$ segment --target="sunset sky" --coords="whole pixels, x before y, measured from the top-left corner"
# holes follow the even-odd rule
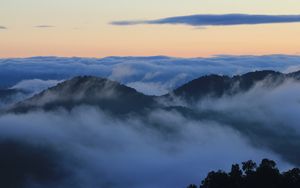
[[[214,15],[235,13],[257,15],[300,15],[300,0],[244,0],[240,1],[234,0],[104,0],[0,0],[0,57],[56,56],[71,56],[94,57],[117,56],[135,56],[164,55],[182,57],[201,57],[222,54],[231,54],[235,55],[248,54],[254,55],[267,54],[300,54],[300,22],[288,23],[275,23],[254,25],[200,26],[164,24],[114,25],[110,22],[128,20],[155,20],[169,17],[195,15],[210,14]]]

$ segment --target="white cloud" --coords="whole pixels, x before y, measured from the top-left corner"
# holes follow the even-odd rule
[[[54,112],[33,112],[26,114],[9,114],[0,116],[0,142],[4,140],[24,143],[45,148],[56,148],[48,151],[52,157],[54,150],[64,157],[56,163],[64,165],[56,167],[60,170],[67,169],[69,172],[59,186],[67,185],[71,182],[78,187],[101,187],[109,185],[114,188],[122,187],[139,188],[162,187],[184,187],[192,182],[200,182],[209,170],[222,168],[227,170],[231,163],[244,161],[250,159],[259,160],[268,157],[279,161],[282,167],[289,166],[275,154],[269,151],[255,148],[238,132],[215,122],[197,121],[188,119],[175,112],[169,112],[162,110],[152,112],[145,117],[132,116],[125,119],[117,119],[91,107],[80,107],[71,111],[70,113],[62,110]],[[54,157],[48,160],[58,160]]]
[[[79,75],[91,75],[114,79],[124,84],[137,83],[144,83],[144,85],[154,84],[164,86],[163,90],[171,90],[191,80],[207,74],[235,75],[257,70],[272,70],[286,72],[294,71],[298,69],[300,65],[300,56],[276,55],[268,56],[218,56],[207,58],[172,58],[160,56],[150,57],[111,57],[98,59],[96,58],[70,58],[48,57],[37,57],[21,59],[0,59],[0,86],[12,86],[21,81],[31,79],[54,80],[64,80]],[[136,85],[140,88],[141,84]],[[151,90],[145,90],[145,92]]]
[[[121,81],[127,78],[127,77],[134,76],[135,72],[135,70],[129,66],[120,64],[121,65],[118,65],[112,68],[112,72],[110,76],[109,77],[110,79],[118,81]]]
[[[128,87],[131,87],[142,93],[146,93],[148,95],[160,96],[168,93],[169,91],[166,86],[160,83],[156,82],[132,82],[127,84]]]
[[[10,88],[13,89],[18,89],[26,91],[32,93],[37,93],[54,86],[63,81],[61,80],[46,80],[35,79],[31,80],[23,80],[12,87]]]

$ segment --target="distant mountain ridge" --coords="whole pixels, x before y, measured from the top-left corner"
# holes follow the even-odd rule
[[[266,82],[264,86],[267,87],[275,87],[281,84],[288,79],[292,79],[295,80],[300,81],[300,71],[288,74],[284,74],[279,72],[265,70],[267,71],[262,71],[250,72],[242,75],[238,75],[231,77],[227,76],[213,75],[204,76],[197,79],[193,80],[174,90],[174,91],[167,95],[169,97],[173,96],[180,97],[190,102],[194,102],[204,97],[220,97],[226,94],[229,95],[234,95],[241,92],[245,92],[249,90],[257,84],[262,81]]]
[[[134,89],[118,83],[107,79],[90,76],[79,76],[61,83],[54,87],[48,89],[36,95],[29,99],[16,104],[13,110],[17,112],[25,112],[32,109],[36,109],[41,108],[45,110],[54,110],[60,107],[70,110],[76,106],[81,105],[88,105],[97,106],[104,110],[116,113],[127,113],[145,108],[154,104],[152,96],[147,96],[138,92]]]
[[[179,98],[188,102],[192,103],[205,97],[220,97],[224,95],[234,95],[241,92],[246,92],[260,82],[265,81],[265,87],[276,87],[289,78],[300,82],[300,71],[288,74],[272,71],[258,71],[232,77],[226,76],[214,75],[204,76],[187,83],[168,94],[160,97],[148,96],[138,92],[134,89],[121,84],[117,82],[102,78],[91,76],[79,76],[61,83],[30,98],[15,105],[12,110],[18,112],[25,112],[32,109],[37,109],[41,108],[45,110],[53,110],[62,107],[69,110],[79,105],[88,105],[97,106],[102,109],[114,113],[125,114],[133,112],[138,112],[155,107],[162,107],[162,105],[157,101],[166,99]]]

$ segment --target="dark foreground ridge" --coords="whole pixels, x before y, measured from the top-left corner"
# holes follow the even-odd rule
[[[231,166],[231,171],[227,173],[221,170],[217,171],[218,172],[213,171],[208,173],[207,177],[203,180],[199,188],[300,188],[300,168],[295,168],[282,173],[278,169],[275,162],[271,160],[267,159],[263,159],[258,167],[256,163],[250,160],[242,163],[242,170],[239,164],[235,164]],[[198,186],[194,184],[190,184],[187,188],[198,188]]]

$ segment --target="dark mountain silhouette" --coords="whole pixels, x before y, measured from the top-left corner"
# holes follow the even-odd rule
[[[70,173],[63,166],[62,162],[63,157],[56,148],[49,146],[39,146],[28,143],[26,141],[8,140],[0,139],[0,150],[2,154],[0,156],[0,183],[1,187],[14,188],[23,188],[28,187],[28,177],[33,182],[43,185],[52,185],[49,187],[57,187],[56,183],[57,184],[62,183],[64,178]]]
[[[220,97],[223,95],[233,95],[241,92],[245,92],[252,88],[258,83],[265,80],[264,87],[274,87],[280,85],[285,79],[291,78],[300,80],[300,72],[297,72],[289,74],[283,74],[279,72],[271,71],[255,71],[257,72],[252,72],[242,75],[232,77],[216,75],[212,75],[201,77],[197,79],[193,80],[186,84],[174,90],[171,94],[167,95],[167,97],[179,97],[187,101],[192,102],[197,101],[204,97]]]
[[[300,71],[296,71],[298,72],[294,72],[287,74],[287,76],[293,78],[297,80],[300,80]]]
[[[19,103],[15,105],[12,109],[12,111],[17,112],[27,112],[25,111],[41,108],[44,110],[54,110],[60,107],[70,110],[74,107],[80,105],[88,105],[97,106],[106,111],[112,112],[116,114],[121,114],[133,112],[137,112],[152,106],[154,104],[154,98],[137,92],[136,90],[120,84],[116,82],[101,78],[90,76],[82,76],[80,77],[76,77],[72,79],[59,84],[56,86],[42,92],[36,95],[29,99]]]
[[[215,75],[204,76],[194,80],[176,89],[169,94],[160,97],[148,96],[138,92],[134,89],[107,79],[90,76],[83,76],[77,77],[59,84],[34,96],[31,98],[15,105],[12,111],[17,112],[25,112],[29,110],[41,108],[45,110],[53,110],[62,107],[69,110],[78,105],[91,105],[100,107],[102,109],[118,114],[124,114],[132,112],[142,112],[143,110],[155,107],[165,107],[156,101],[162,100],[171,99],[166,108],[177,108],[177,104],[172,104],[173,97],[178,97],[188,102],[194,102],[206,97],[220,97],[224,95],[234,95],[238,93],[245,92],[252,88],[258,83],[263,81],[265,87],[274,87],[279,85],[287,79],[293,79],[300,80],[300,71],[289,74],[284,74],[273,71],[255,71],[243,75],[231,77]]]

